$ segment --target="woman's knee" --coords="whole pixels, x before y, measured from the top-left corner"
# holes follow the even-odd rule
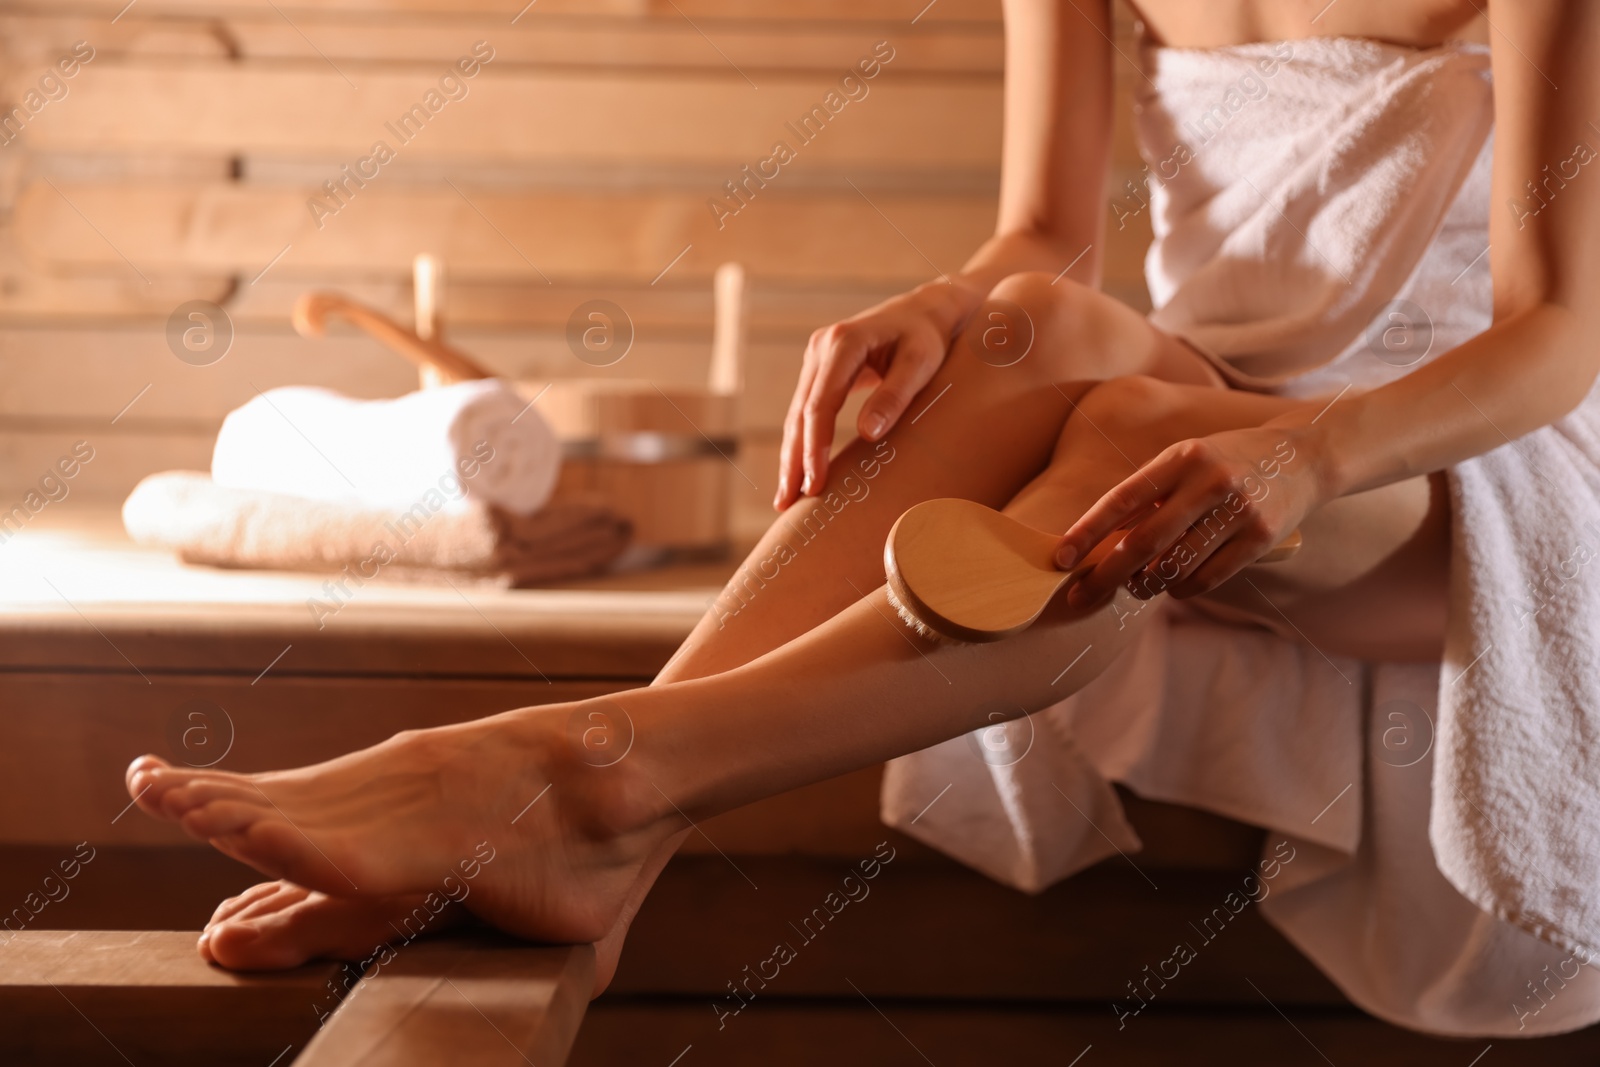
[[[1149,346],[1143,336],[1154,332],[1141,315],[1103,292],[1045,272],[1024,272],[1008,276],[994,287],[970,326],[979,356],[1012,356],[1020,368],[1055,379],[1100,379],[1128,372]]]
[[[1077,403],[1074,418],[1088,424],[1088,428],[1116,439],[1149,434],[1152,428],[1168,423],[1175,412],[1191,401],[1194,388],[1176,384],[1146,375],[1123,375],[1095,383]]]

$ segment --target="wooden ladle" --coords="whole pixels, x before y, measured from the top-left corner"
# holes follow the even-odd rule
[[[433,372],[442,383],[488,378],[494,375],[464,353],[435,338],[425,339],[371,307],[338,293],[323,291],[311,291],[300,295],[293,309],[292,320],[297,332],[306,337],[323,337],[330,316],[348,321],[418,366],[419,370]]]

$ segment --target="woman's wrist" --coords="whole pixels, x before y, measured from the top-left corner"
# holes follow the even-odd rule
[[[1305,474],[1309,477],[1319,504],[1329,502],[1354,490],[1352,452],[1335,423],[1326,420],[1326,409],[1319,406],[1309,406],[1268,422],[1266,426],[1280,429],[1286,436],[1297,457],[1302,457],[1306,465]]]
[[[921,284],[911,294],[926,307],[946,336],[953,337],[976,311],[987,295],[989,289],[982,282],[962,275],[955,275]]]

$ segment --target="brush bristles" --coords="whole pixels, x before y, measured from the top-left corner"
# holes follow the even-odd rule
[[[896,595],[892,582],[885,585],[886,598],[902,621],[919,636],[938,643],[957,643],[956,639],[936,630],[914,614],[912,610]]]

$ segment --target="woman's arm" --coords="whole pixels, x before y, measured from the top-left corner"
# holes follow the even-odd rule
[[[1109,0],[1005,0],[1006,58],[1001,193],[996,234],[971,257],[956,279],[983,295],[1006,275],[1033,270],[1056,272],[1073,263],[1069,276],[1090,287],[1098,284],[1105,213],[1104,195],[1112,135],[1113,74],[1110,43],[1114,32]]]
[[[782,509],[803,493],[816,492],[825,477],[836,415],[859,378],[881,382],[863,406],[857,430],[868,441],[882,439],[943,361],[954,336],[997,282],[1009,274],[1034,270],[1057,272],[1071,264],[1073,277],[1090,285],[1098,281],[1104,189],[1110,148],[1112,83],[1110,0],[1005,0],[1006,64],[1004,129],[1000,207],[996,232],[958,273],[931,281],[812,335],[785,423],[775,506]]]
[[[1493,273],[1495,322],[1491,329],[1391,384],[1335,405],[1318,423],[1325,440],[1327,493],[1338,496],[1433,471],[1485,452],[1550,423],[1572,410],[1587,394],[1600,370],[1600,27],[1600,5],[1586,0],[1495,0],[1490,5],[1496,125],[1490,220],[1490,261]]]
[[[1294,530],[1305,516],[1327,500],[1439,470],[1491,450],[1560,418],[1584,399],[1600,371],[1600,5],[1589,0],[1491,0],[1496,124],[1490,231],[1495,320],[1490,329],[1393,383],[1325,405],[1313,403],[1265,425],[1175,444],[1106,495],[1065,534],[1057,562],[1066,566],[1125,524],[1135,528],[1075,592],[1075,603],[1093,602],[1148,567],[1148,575],[1194,523],[1229,498],[1243,505],[1227,534],[1188,554],[1176,583],[1141,577],[1137,581],[1182,597],[1208,593]],[[1248,489],[1265,462],[1280,470],[1273,493],[1253,501]]]

